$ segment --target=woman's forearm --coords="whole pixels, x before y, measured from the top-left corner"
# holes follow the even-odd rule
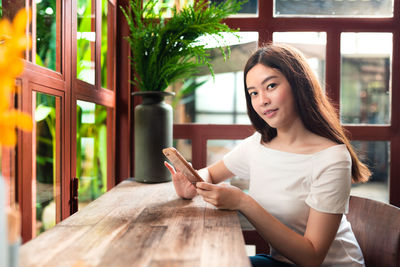
[[[214,184],[218,184],[234,176],[227,168],[222,160],[219,161],[205,168],[198,170],[199,174],[204,180],[206,182]]]
[[[197,171],[201,178],[203,178],[204,181],[209,183],[213,183],[213,181],[209,171],[208,172],[208,168],[203,168]]]

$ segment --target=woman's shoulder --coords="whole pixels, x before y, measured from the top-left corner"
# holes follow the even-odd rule
[[[260,133],[256,131],[255,132],[246,138],[242,140],[242,143],[249,143],[256,144],[260,144],[262,137]]]
[[[252,151],[257,147],[257,143],[259,143],[261,139],[261,136],[257,131],[249,136],[239,141],[232,150],[227,154],[237,153],[241,154],[246,153]]]
[[[309,148],[315,151],[316,152],[322,151],[324,150],[334,146],[339,145],[338,143],[331,140],[325,137],[320,136],[315,134],[313,134],[308,138]]]
[[[340,167],[347,167],[351,166],[351,162],[352,162],[350,154],[345,144],[336,144],[331,146],[330,146],[314,154],[313,158],[314,164],[314,166],[318,169],[324,169],[330,166],[335,168]]]
[[[328,158],[330,157],[340,159],[346,159],[350,158],[350,154],[345,144],[340,144],[334,143],[336,144],[327,147],[313,154],[319,157],[324,157]]]
[[[340,144],[331,140],[327,138],[318,136],[319,137],[316,137],[312,145],[310,145],[310,149],[314,150],[314,154],[316,159],[326,160],[333,161],[341,161],[345,160],[346,161],[351,160],[350,154],[347,149],[347,146],[344,144]]]

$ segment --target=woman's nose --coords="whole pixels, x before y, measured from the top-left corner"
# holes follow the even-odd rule
[[[259,98],[260,104],[260,105],[264,106],[270,104],[271,100],[265,91],[262,91],[260,94],[260,100]]]

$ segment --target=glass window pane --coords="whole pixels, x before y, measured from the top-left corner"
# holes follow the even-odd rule
[[[232,35],[226,35],[225,39],[230,48],[231,53],[230,57],[225,61],[220,49],[213,44],[213,38],[204,38],[199,42],[205,42],[210,47],[211,61],[215,75],[214,79],[211,75],[207,66],[202,67],[196,76],[186,80],[184,84],[176,84],[172,86],[171,90],[177,92],[185,92],[184,95],[177,94],[173,103],[175,111],[174,123],[187,123],[191,122],[202,123],[216,123],[220,124],[243,123],[250,123],[247,117],[243,83],[243,69],[249,57],[257,48],[258,36],[258,32],[239,32],[240,40]]]
[[[77,135],[76,139],[77,145],[77,153],[76,174],[79,180],[78,196],[79,200],[79,209],[86,205],[107,191],[107,108],[104,106],[84,101],[77,100]]]
[[[390,108],[391,102],[390,89],[391,71],[392,33],[342,33],[341,38],[341,55],[342,59],[341,72],[341,91],[340,95],[341,117],[341,121],[346,124],[390,124],[391,120]]]
[[[230,17],[254,17],[258,15],[258,0],[249,0],[249,1],[243,4],[241,10],[238,12],[239,13]],[[224,0],[211,0],[210,2],[220,3],[226,1]]]
[[[108,44],[108,23],[107,16],[108,12],[109,0],[102,0],[102,21],[101,42],[101,86],[104,88],[112,89],[108,87],[107,81],[108,75],[108,69],[107,54],[108,48],[107,50]]]
[[[307,59],[308,63],[314,71],[315,74],[318,78],[323,89],[325,89],[325,73],[326,51],[326,32],[273,32],[273,41],[279,43],[284,43],[292,46],[296,48],[304,54]]]
[[[178,10],[179,10],[185,6],[189,5],[193,5],[194,1],[195,0],[164,0],[162,1],[158,1],[158,2],[155,6],[154,12],[155,10],[156,14],[162,12],[163,12],[162,17],[164,18],[168,18],[172,16],[172,8],[176,7],[177,9]],[[144,0],[144,4],[148,2],[148,0]]]
[[[78,0],[77,3],[77,78],[81,80],[94,85],[95,83],[95,41],[96,37],[95,26],[95,0]]]
[[[233,149],[242,140],[208,140],[207,143],[207,166],[211,165],[211,164],[215,163],[223,158],[223,156]],[[228,180],[227,182],[228,182],[232,185],[236,186],[246,192],[248,192],[249,186],[249,177],[234,177]]]
[[[54,70],[56,70],[57,56],[57,51],[56,53],[57,45],[57,30],[56,17],[57,5],[56,0],[34,0],[36,4],[36,52],[34,62],[38,65]]]
[[[308,16],[321,16],[325,17],[329,16],[342,17],[393,17],[393,0],[379,0],[355,1],[351,0],[347,1],[335,0],[311,0],[306,1],[292,0],[274,0],[274,16],[289,16],[293,17]]]
[[[36,138],[36,220],[36,236],[54,226],[61,215],[60,210],[61,205],[60,201],[61,197],[60,180],[57,174],[57,169],[56,162],[57,156],[56,143],[58,139],[56,135],[57,134],[56,123],[56,97],[54,96],[42,93],[36,93],[36,107],[34,113],[35,122],[34,135]]]
[[[389,202],[389,186],[388,188],[389,175],[390,142],[384,141],[351,141],[352,144],[358,153],[359,158],[368,165],[372,173],[370,180],[366,183],[362,184],[353,184],[350,194],[373,199],[387,203]]]
[[[192,162],[192,141],[189,139],[174,139],[173,141],[173,145],[182,155],[188,162]]]
[[[172,16],[172,14],[171,9],[175,7],[179,10],[183,7],[188,5],[192,5],[194,2],[194,0],[163,0],[165,1],[160,1],[156,4],[155,9],[155,13],[163,12],[165,13],[161,16],[167,18]],[[247,0],[249,1],[243,4],[241,9],[237,14],[232,16],[233,17],[253,17],[258,15],[258,0]],[[219,3],[224,2],[224,0],[212,0],[209,2]],[[145,0],[144,3],[145,3],[149,1]]]
[[[198,83],[206,82],[196,90],[195,99],[195,103],[196,109],[198,113],[207,112],[228,112],[233,110],[234,90],[232,90],[235,85],[235,78],[236,72],[229,72],[223,73],[215,74],[215,80],[210,80],[208,76],[202,76],[197,78]],[[221,101],[222,99],[227,101]]]
[[[213,164],[222,159],[224,155],[231,151],[240,141],[236,140],[217,140],[211,139],[213,140],[207,140],[207,166]]]

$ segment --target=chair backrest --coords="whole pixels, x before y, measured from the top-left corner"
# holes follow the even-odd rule
[[[350,198],[349,211],[347,218],[350,222],[354,233],[363,253],[366,266],[391,266],[389,267],[400,266],[400,209],[392,205],[360,197],[352,196]]]

